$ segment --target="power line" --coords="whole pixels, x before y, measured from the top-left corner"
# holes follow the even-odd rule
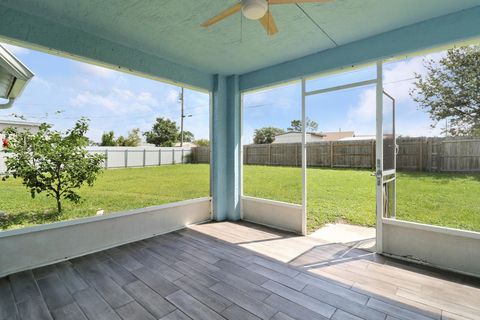
[[[122,118],[140,118],[155,115],[156,110],[152,110],[152,112],[144,113],[138,113],[133,115],[129,114],[109,115],[92,115],[90,116],[86,115],[84,116],[90,119],[99,119]],[[60,116],[56,115],[54,116],[50,116],[44,113],[22,113],[23,116],[35,119],[54,119],[58,120],[65,119],[65,120],[72,119],[77,119],[83,115],[74,116],[72,115]],[[16,103],[16,106],[22,107],[23,106],[35,105],[51,107],[57,107],[48,104],[36,103]],[[414,80],[417,78],[411,76],[410,78],[406,78],[388,82],[384,82],[384,85],[394,84],[396,83]],[[267,104],[250,105],[242,107],[245,109],[258,108],[272,105],[272,103],[265,103]],[[185,108],[185,111],[198,110],[202,108],[209,109],[207,106],[203,106],[199,105],[199,106]],[[192,114],[192,116],[208,114],[211,112],[209,111],[205,112],[200,112]],[[5,117],[11,116],[11,114],[7,114],[1,115],[0,116]]]
[[[408,81],[414,80],[417,78],[413,77],[411,78],[409,78],[397,80],[389,82],[382,83],[385,85],[396,83]]]

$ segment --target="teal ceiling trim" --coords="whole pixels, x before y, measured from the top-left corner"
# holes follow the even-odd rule
[[[480,6],[475,7],[414,24],[334,48],[248,73],[240,75],[240,90],[245,91],[289,81],[305,76],[313,75],[361,64],[372,62],[377,60],[428,49],[454,42],[480,37]]]
[[[0,36],[27,44],[33,44],[36,48],[51,49],[67,55],[72,55],[78,59],[86,58],[86,60],[95,61],[106,66],[121,68],[128,72],[137,72],[161,80],[168,82],[211,91],[213,84],[213,75],[169,61],[151,54],[99,37],[83,31],[62,25],[50,20],[32,15],[6,7],[0,4]]]

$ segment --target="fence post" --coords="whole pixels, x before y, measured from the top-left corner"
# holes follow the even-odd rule
[[[442,172],[445,171],[445,141],[444,139],[440,142],[439,146],[440,146],[439,150],[437,150],[437,170],[438,172]]]
[[[128,166],[128,149],[126,149],[124,155],[125,153],[125,168],[129,167]]]
[[[108,149],[106,149],[105,152],[105,160],[104,165],[105,163],[105,169],[108,169]]]
[[[333,168],[334,166],[334,152],[333,141],[330,141],[330,167]]]
[[[371,168],[374,169],[376,168],[375,163],[375,145],[376,141],[374,140],[372,140],[371,145]]]
[[[295,143],[295,166],[298,167],[298,143]]]
[[[159,156],[158,165],[161,166],[162,162],[162,151],[160,147],[159,150]]]
[[[419,153],[419,162],[418,169],[419,171],[423,171],[423,141],[420,141],[419,146],[418,155]]]
[[[271,165],[271,144],[269,144],[268,147],[268,164]]]
[[[146,165],[146,149],[144,149],[143,152],[143,167],[147,166]]]
[[[172,164],[175,164],[175,150],[176,149],[172,148]]]
[[[181,154],[181,163],[184,164],[184,150],[182,147]]]
[[[428,138],[424,139],[426,140],[425,142],[427,145],[427,164],[425,168],[425,170],[429,172],[432,171],[432,154],[431,143],[429,139]]]

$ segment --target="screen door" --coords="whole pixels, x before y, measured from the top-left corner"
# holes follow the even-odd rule
[[[382,194],[383,208],[383,218],[395,218],[396,210],[396,160],[397,150],[395,130],[395,98],[383,90],[384,96],[386,100],[383,106],[383,166],[382,178],[383,190]]]

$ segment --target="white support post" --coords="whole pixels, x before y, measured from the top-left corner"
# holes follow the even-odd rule
[[[302,78],[301,86],[302,94],[302,235],[307,235],[307,169],[307,162],[306,129],[306,124],[305,126],[306,118],[306,82],[304,78]]]
[[[240,190],[240,197],[244,197],[244,165],[245,165],[247,161],[243,161],[248,157],[245,157],[249,154],[244,155],[244,151],[247,151],[244,148],[244,133],[243,129],[244,113],[244,94],[240,92],[240,173],[239,171],[240,177],[240,182],[239,186]],[[244,219],[244,215],[242,201],[240,201],[240,219],[242,220]]]
[[[377,253],[383,253],[383,213],[384,209],[383,196],[383,70],[382,61],[377,61],[377,73],[376,96],[376,249]]]

